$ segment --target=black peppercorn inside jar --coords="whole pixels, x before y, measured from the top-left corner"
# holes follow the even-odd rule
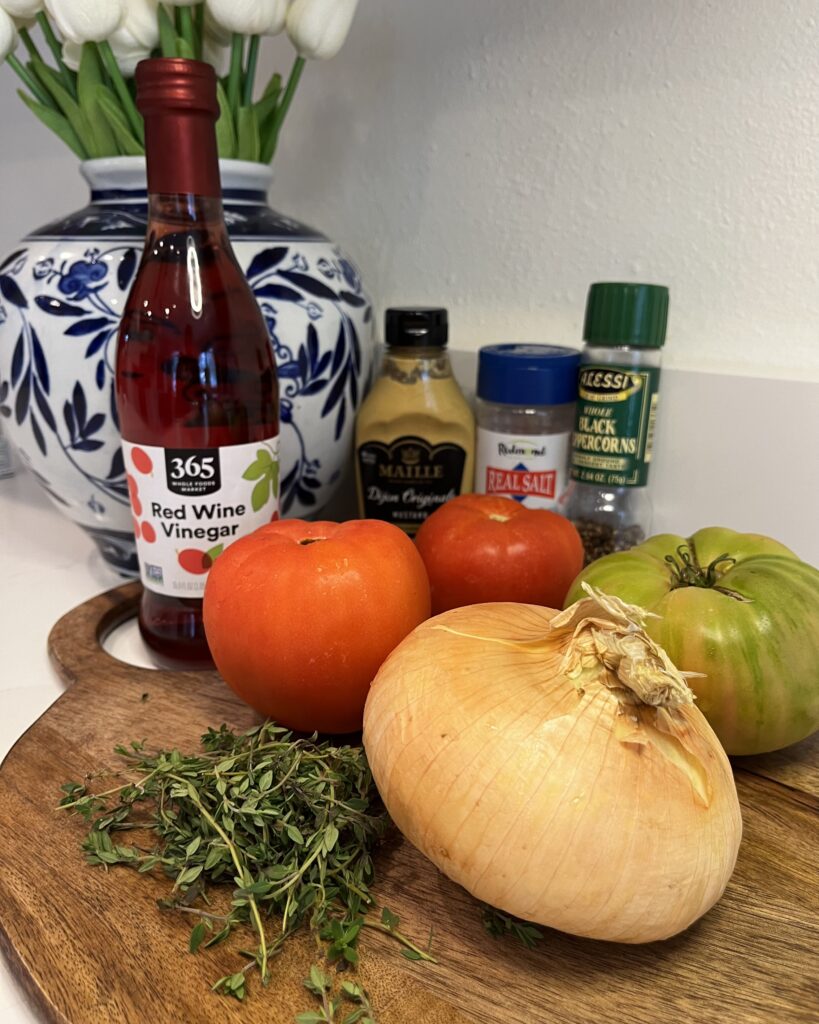
[[[564,514],[573,521],[583,540],[587,564],[607,554],[632,547],[646,538],[650,530],[652,509],[647,491],[648,473],[652,455],[659,386],[661,350],[665,340],[668,308],[668,289],[660,285],[612,283],[596,283],[589,290],[584,327],[585,347],[582,353],[578,379],[578,396],[570,466],[571,482]]]

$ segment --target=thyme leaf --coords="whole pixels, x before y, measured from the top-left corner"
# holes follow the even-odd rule
[[[497,939],[509,935],[528,949],[533,949],[543,937],[543,933],[533,924],[508,915],[488,905],[483,908],[482,919],[484,927],[489,934]]]

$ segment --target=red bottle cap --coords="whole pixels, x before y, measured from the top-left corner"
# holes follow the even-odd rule
[[[216,93],[216,75],[213,67],[207,63],[179,58],[156,58],[140,62],[136,69],[137,105],[145,120],[146,130],[146,154],[148,170],[148,191],[153,194],[188,194],[217,197],[221,195],[215,127],[220,111]]]

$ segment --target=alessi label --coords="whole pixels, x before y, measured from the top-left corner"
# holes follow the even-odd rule
[[[571,433],[563,433],[530,437],[493,431],[479,427],[477,431],[476,472],[476,491],[514,498],[528,507],[555,509],[568,486],[568,459]]]
[[[365,518],[383,519],[399,527],[413,535],[430,514],[447,501],[461,493],[467,451],[455,443],[430,444],[418,436],[403,436],[390,443],[366,442],[358,448],[357,455]]]
[[[201,597],[211,564],[231,542],[278,517],[279,468],[277,435],[260,442],[219,448],[173,449],[122,442],[142,581],[144,586],[160,594],[182,597]]]
[[[575,432],[572,439],[571,477],[581,482],[605,486],[642,486],[646,485],[651,457],[658,398],[660,372],[658,368],[636,368],[588,365],[580,369]]]

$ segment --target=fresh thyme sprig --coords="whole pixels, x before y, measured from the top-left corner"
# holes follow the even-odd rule
[[[303,983],[305,988],[315,996],[321,1004],[319,1009],[298,1014],[295,1019],[297,1024],[377,1024],[368,994],[361,986],[349,980],[341,983],[341,997],[333,995],[333,979],[315,964],[311,969],[310,975]],[[343,1009],[344,1000],[357,1006],[341,1018],[337,1016]]]
[[[542,933],[535,925],[506,914],[488,905],[483,908],[482,920],[484,927],[488,933],[497,939],[510,935],[528,949],[533,949],[543,937]]]
[[[177,750],[146,753],[144,742],[116,748],[125,768],[103,774],[116,777],[120,784],[95,795],[86,783],[66,783],[60,806],[82,815],[91,827],[82,845],[89,863],[107,867],[121,863],[142,872],[162,871],[174,882],[171,894],[159,907],[196,918],[188,941],[191,953],[221,943],[239,926],[250,926],[256,935],[256,949],[243,954],[249,959],[242,969],[217,979],[213,990],[244,999],[248,974],[258,968],[263,985],[270,980],[270,962],[293,932],[308,925],[324,944],[328,961],[356,965],[358,937],[365,926],[394,936],[409,959],[434,959],[398,931],[398,918],[384,908],[379,921],[366,917],[376,906],[370,890],[373,879],[372,851],[390,825],[377,794],[362,747],[298,738],[269,722],[238,736],[223,726],[202,736],[202,753],[186,756]],[[365,992],[350,982],[341,994],[360,1004],[343,1024],[373,1020]],[[214,911],[206,898],[209,885],[228,882],[234,886],[230,907],[223,915]],[[150,848],[121,840],[124,832],[147,829],[157,834]],[[280,918],[275,926],[267,920],[273,913]]]

